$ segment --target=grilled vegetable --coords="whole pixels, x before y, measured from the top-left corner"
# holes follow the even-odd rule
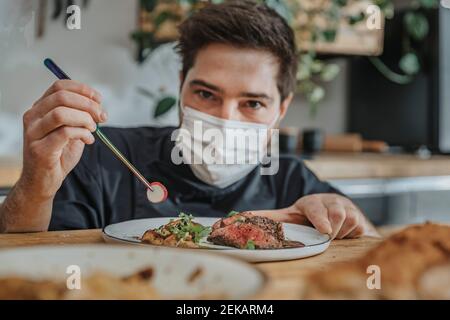
[[[169,223],[158,228],[157,229],[149,230],[144,234],[141,240],[142,242],[157,245],[191,248],[198,248],[198,245],[201,240],[209,235],[211,229],[210,227],[206,227],[193,221],[193,216],[181,213],[178,219],[172,219]]]

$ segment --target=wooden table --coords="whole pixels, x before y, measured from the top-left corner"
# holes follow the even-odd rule
[[[335,263],[346,261],[359,257],[382,241],[382,239],[370,238],[363,238],[359,239],[333,241],[327,251],[320,255],[306,259],[282,262],[260,263],[255,265],[267,275],[268,279],[268,283],[264,291],[259,294],[256,298],[261,299],[297,299],[299,291],[301,287],[301,277],[309,272],[326,268]],[[22,247],[20,246],[51,245],[84,244],[104,244],[102,237],[101,230],[86,230],[82,231],[58,232],[52,232],[29,234],[22,234],[0,235],[0,249]],[[390,234],[392,229],[383,229],[379,231],[384,235]]]

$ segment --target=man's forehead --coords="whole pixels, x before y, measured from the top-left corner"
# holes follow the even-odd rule
[[[207,47],[199,51],[194,64],[188,75],[187,82],[191,81],[195,79],[201,79],[206,82],[219,87],[239,87],[240,91],[248,91],[265,89],[271,91],[277,88],[277,79],[279,66],[275,57],[271,53],[262,50],[243,48],[239,48],[227,45],[215,44]]]
[[[211,44],[199,50],[195,60],[194,67],[200,68],[207,67],[214,67],[221,69],[239,68],[242,70],[257,72],[264,72],[277,73],[279,66],[278,60],[271,52],[264,50],[251,48],[239,47],[223,44]]]

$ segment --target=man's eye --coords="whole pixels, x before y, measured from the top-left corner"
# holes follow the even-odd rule
[[[258,101],[248,101],[247,104],[249,107],[256,110],[262,108],[260,107],[264,107],[264,105]]]
[[[200,91],[197,91],[197,94],[203,99],[211,99],[213,96],[214,95],[210,92],[202,90],[198,90]]]

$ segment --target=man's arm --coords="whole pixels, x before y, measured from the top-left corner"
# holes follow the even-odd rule
[[[23,118],[24,130],[23,168],[21,177],[0,208],[0,232],[28,232],[47,231],[51,217],[53,198],[65,179],[81,159],[85,144],[93,144],[95,140],[92,134],[96,129],[96,124],[106,121],[106,114],[101,110],[99,93],[83,84],[73,81],[65,80],[55,82],[33,106],[25,114]]]
[[[42,231],[48,229],[48,227],[52,210],[52,198],[46,199],[33,196],[33,190],[27,191],[27,187],[17,183],[11,191],[8,196],[0,207],[0,233],[14,233],[27,231],[28,232]]]

